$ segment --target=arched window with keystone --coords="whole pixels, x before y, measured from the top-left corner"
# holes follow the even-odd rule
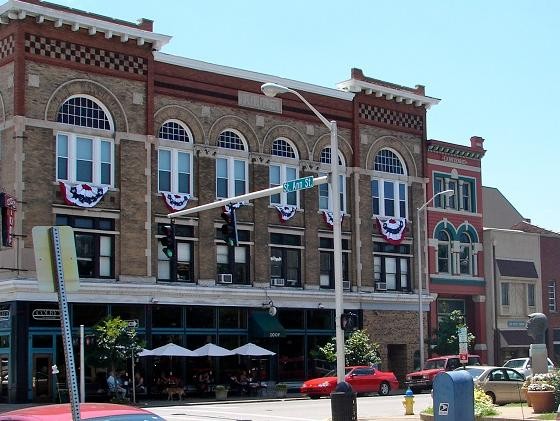
[[[407,218],[408,200],[408,192],[406,180],[407,175],[407,171],[402,159],[395,151],[388,149],[382,149],[376,154],[373,165],[374,175],[371,181],[372,211],[373,215],[380,216],[402,218]]]
[[[275,187],[281,185],[285,182],[297,179],[299,174],[298,167],[298,158],[297,150],[290,140],[283,138],[278,138],[273,141],[271,149],[271,161],[269,167],[269,187]],[[299,207],[299,196],[298,191],[288,193],[284,192],[270,196],[270,203],[274,205],[289,205]]]
[[[345,175],[346,171],[345,167],[346,167],[345,161],[343,156],[338,150],[339,176],[339,190],[340,212],[346,212],[346,177]],[[319,210],[325,210],[332,211],[332,199],[329,182],[318,186],[319,196]],[[330,167],[331,161],[331,146],[321,149],[320,160],[321,164],[328,164]],[[327,174],[322,173],[318,176],[323,176]]]
[[[248,193],[248,147],[246,142],[241,133],[233,129],[228,129],[221,132],[218,138],[217,146],[219,148],[216,160],[216,198],[221,199],[242,195]]]
[[[159,143],[158,152],[158,191],[182,194],[192,194],[193,182],[192,178],[193,168],[193,156],[192,152],[193,144],[193,137],[191,131],[185,124],[178,120],[167,120],[161,126],[158,132]]]

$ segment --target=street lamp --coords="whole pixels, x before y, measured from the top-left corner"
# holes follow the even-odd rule
[[[435,194],[417,210],[417,238],[418,260],[418,303],[419,329],[420,363],[421,370],[424,370],[424,331],[422,311],[422,294],[423,290],[422,285],[422,257],[420,233],[420,217],[421,211],[439,195],[444,195],[447,197],[453,196],[455,190],[449,189]]]
[[[330,130],[331,168],[331,178],[330,182],[331,186],[333,218],[334,265],[335,305],[336,348],[337,382],[339,383],[344,381],[345,373],[344,335],[341,325],[341,319],[343,311],[342,256],[341,231],[340,195],[339,192],[338,150],[337,127],[336,120],[329,121],[306,100],[301,94],[294,90],[284,86],[273,83],[266,83],[261,86],[261,90],[266,96],[273,97],[282,93],[291,93],[298,97],[319,119]]]

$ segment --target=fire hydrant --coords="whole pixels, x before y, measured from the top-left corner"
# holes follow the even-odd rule
[[[405,393],[404,401],[402,402],[404,407],[405,407],[405,415],[414,415],[413,409],[414,403],[414,396],[412,391],[409,387]]]

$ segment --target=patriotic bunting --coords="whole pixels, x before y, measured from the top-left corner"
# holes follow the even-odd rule
[[[333,213],[334,212],[325,210],[321,213],[323,214],[323,218],[326,224],[327,224],[332,230],[334,221],[333,214]],[[340,214],[340,221],[342,224],[344,217],[344,212],[341,211]]]
[[[400,244],[404,238],[404,231],[406,227],[406,218],[389,218],[377,217],[377,220],[380,232],[387,242],[391,244],[396,245]]]
[[[170,211],[174,212],[182,210],[187,207],[188,203],[192,196],[189,194],[176,194],[168,192],[162,192],[162,196],[165,203],[167,207]]]
[[[73,185],[62,182],[59,182],[60,189],[66,203],[66,204],[89,208],[95,207],[108,191],[109,187],[105,185],[101,186],[93,186],[83,183],[84,184]]]
[[[293,205],[274,205],[278,212],[279,216],[280,222],[284,223],[285,222],[292,218],[296,213],[297,207]]]

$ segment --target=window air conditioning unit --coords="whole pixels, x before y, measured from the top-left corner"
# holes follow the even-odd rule
[[[375,286],[376,291],[385,291],[387,290],[387,286],[386,282],[377,282],[376,281]]]
[[[343,289],[346,290],[350,290],[351,288],[351,284],[349,280],[344,281],[343,279]]]
[[[285,280],[282,278],[272,278],[271,281],[271,286],[285,286]]]
[[[222,284],[232,284],[232,274],[218,274],[218,276],[217,283]]]

